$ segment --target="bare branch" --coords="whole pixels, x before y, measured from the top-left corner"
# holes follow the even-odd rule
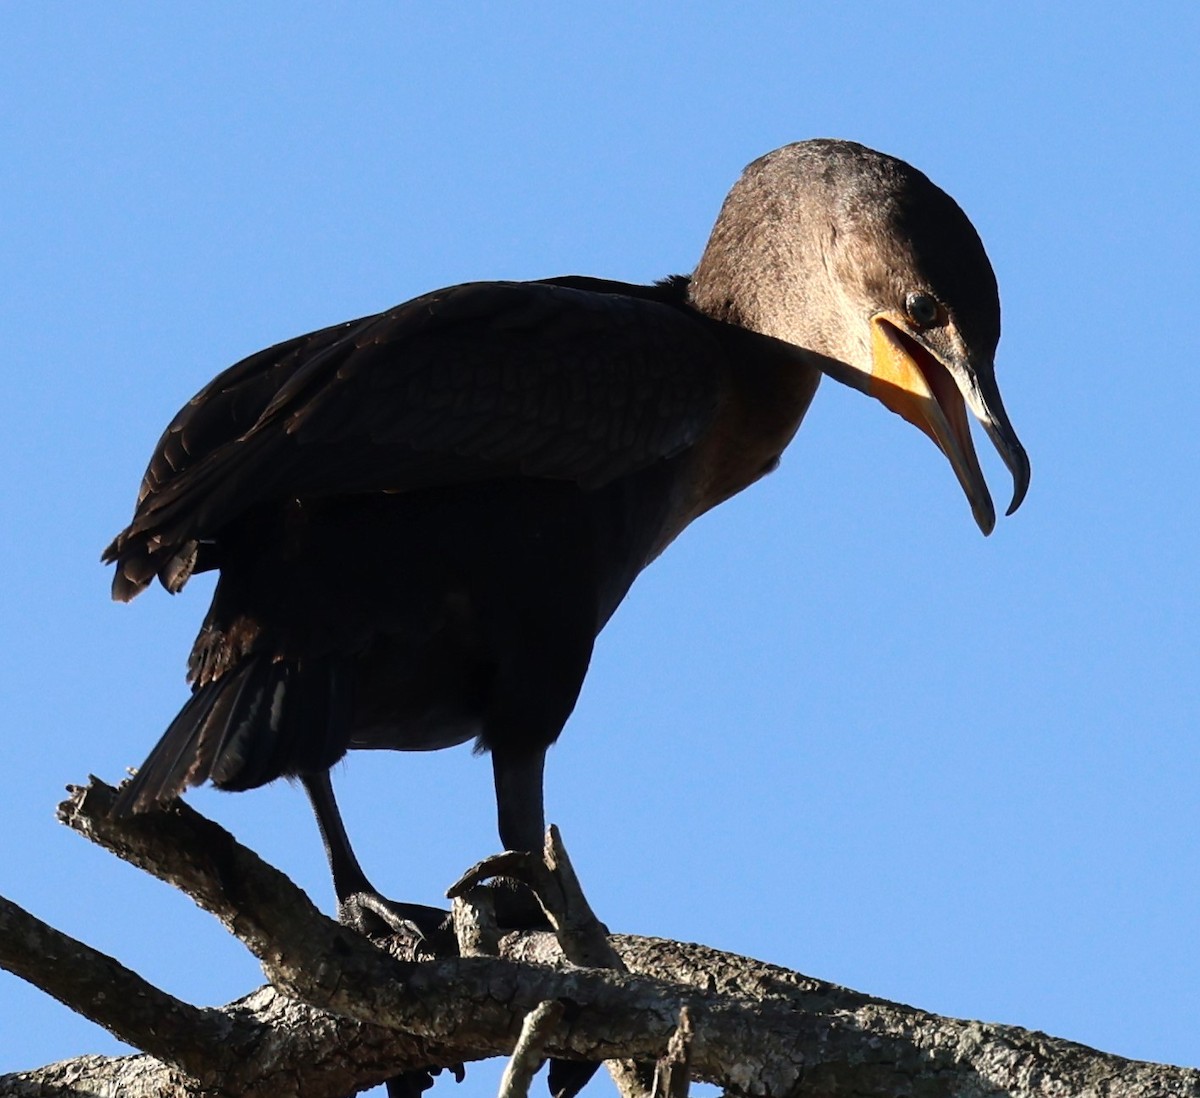
[[[381,1027],[365,1025],[321,1011],[265,987],[221,1009],[233,1025],[255,1027],[262,1038],[239,1050],[239,1056],[222,1058],[223,1068],[206,1070],[203,1082],[149,1055],[113,1057],[86,1056],[28,1071],[0,1076],[0,1096],[48,1098],[251,1098],[338,1098],[383,1083],[401,1070],[452,1061],[444,1046]]]
[[[546,1043],[554,1028],[561,1022],[565,1012],[564,1004],[554,1001],[544,1001],[528,1014],[523,1023],[520,1036],[502,1078],[497,1098],[528,1098],[530,1084],[543,1062],[543,1055]]]
[[[625,971],[623,964],[609,943],[609,931],[597,917],[587,900],[564,847],[557,827],[551,824],[546,833],[544,849],[541,855],[517,851],[506,851],[477,863],[447,890],[447,896],[453,900],[462,898],[483,881],[497,877],[510,877],[523,882],[533,891],[553,929],[566,958],[581,967]]]
[[[106,818],[113,791],[99,785],[76,793],[63,811],[74,827],[179,886],[221,917],[260,957],[285,996],[267,989],[225,1009],[242,1025],[262,1026],[269,1036],[253,1049],[240,1076],[225,1075],[203,1090],[158,1064],[163,1095],[337,1098],[404,1070],[512,1052],[523,1017],[546,999],[571,1003],[571,1023],[550,1034],[544,1053],[556,1059],[657,1059],[665,1053],[682,1005],[688,1004],[692,1028],[692,1077],[722,1086],[731,1096],[853,1093],[860,1098],[920,1093],[928,1098],[1060,1098],[1065,1095],[1113,1098],[1200,1098],[1200,1072],[1127,1061],[1027,1030],[938,1017],[705,947],[637,938],[612,939],[627,973],[569,967],[552,935],[528,933],[503,938],[500,958],[474,957],[417,963],[392,957],[316,912],[295,886],[202,817],[179,808],[155,818],[113,821]],[[30,1090],[51,1077],[30,1072],[0,1078],[0,1094],[116,1094],[112,1085]],[[71,1063],[94,1081],[157,1062],[134,1056],[98,1068],[95,1058]],[[153,1093],[124,1087],[122,1096]]]
[[[5,1098],[116,1098],[209,1098],[209,1094],[186,1074],[149,1056],[133,1056],[117,1058],[90,1055],[47,1065],[36,1070],[0,1075],[0,1094]]]
[[[481,886],[466,889],[452,899],[452,920],[460,957],[499,956],[501,932],[498,926],[491,889]]]
[[[484,891],[477,882],[496,876],[509,876],[524,882],[533,892],[555,933],[557,942],[567,960],[582,966],[626,972],[626,966],[611,945],[608,929],[599,920],[588,902],[562,842],[559,830],[552,824],[547,831],[541,858],[529,853],[508,851],[476,864],[446,893],[457,904]],[[654,1064],[639,1064],[631,1060],[611,1059],[605,1065],[622,1098],[649,1098],[654,1077]],[[587,1081],[586,1072],[577,1079],[562,1080],[564,1093],[572,1094]],[[466,916],[464,923],[470,927],[481,920],[481,912]],[[551,1091],[557,1091],[559,1081],[552,1066]]]
[[[111,813],[116,791],[94,777],[87,787],[71,787],[69,798],[57,809],[60,820],[102,847],[184,892],[213,915],[259,959],[271,982],[314,1005],[336,1010],[340,983],[368,974],[378,981],[384,969],[392,979],[402,979],[412,969],[380,952],[358,933],[324,916],[292,881],[237,842],[229,833],[179,800],[161,810],[129,817],[114,817]]]
[[[123,1040],[203,1080],[219,1061],[235,1055],[262,1035],[256,1026],[221,1011],[194,1007],[159,989],[112,958],[56,930],[7,899],[0,897],[0,965],[30,982]]]
[[[688,1098],[692,1039],[694,1034],[688,1007],[684,1006],[680,1011],[679,1024],[669,1043],[665,1056],[659,1060],[656,1068],[652,1098]]]

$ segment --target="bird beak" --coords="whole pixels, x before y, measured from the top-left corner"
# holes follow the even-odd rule
[[[990,362],[977,367],[964,360],[948,359],[935,352],[902,314],[886,310],[871,318],[872,372],[866,392],[926,433],[948,458],[968,499],[976,521],[984,535],[990,534],[995,524],[994,507],[973,446],[967,414],[968,407],[986,431],[1014,478],[1014,493],[1007,515],[1019,508],[1030,482],[1029,460],[1006,414]]]

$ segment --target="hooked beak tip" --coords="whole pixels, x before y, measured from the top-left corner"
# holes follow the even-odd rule
[[[1006,513],[1010,517],[1021,505],[1025,498],[1030,484],[1031,468],[1027,454],[1010,430],[1003,440],[997,440],[998,447],[1013,477],[1013,496]]]

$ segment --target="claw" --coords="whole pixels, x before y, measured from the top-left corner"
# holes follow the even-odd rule
[[[338,917],[340,922],[357,930],[368,937],[376,939],[398,935],[423,941],[438,955],[456,955],[457,949],[450,913],[442,909],[417,904],[401,903],[389,900],[374,892],[357,892],[348,896],[339,903]]]

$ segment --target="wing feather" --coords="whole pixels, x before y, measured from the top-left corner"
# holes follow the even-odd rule
[[[409,490],[518,475],[572,481],[589,490],[680,452],[698,439],[714,415],[722,350],[709,322],[647,287],[581,283],[474,283],[438,291],[379,314],[305,335],[252,355],[215,378],[182,409],[167,428],[145,473],[133,521],[106,550],[104,559],[119,562],[113,594],[129,599],[156,575],[187,579],[197,544],[219,538],[222,527],[257,505],[295,497]]]

